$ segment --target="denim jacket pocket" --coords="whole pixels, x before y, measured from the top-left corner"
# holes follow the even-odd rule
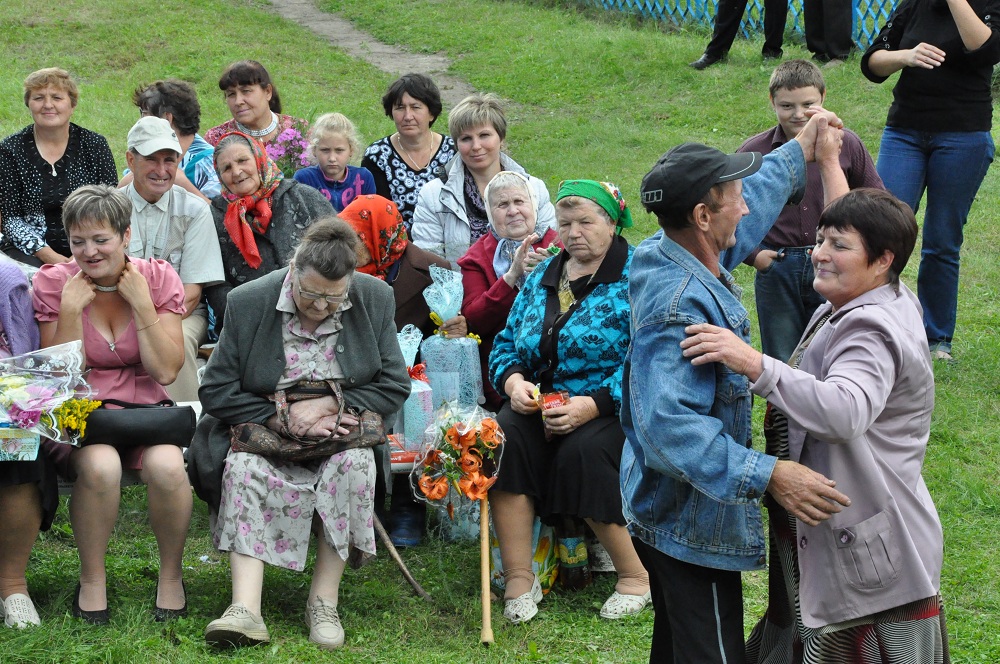
[[[750,436],[750,409],[752,402],[749,381],[745,376],[736,373],[721,363],[716,363],[716,397],[710,414],[722,422],[724,430],[732,436],[734,440],[749,446]]]
[[[888,587],[898,577],[900,570],[900,552],[887,513],[883,511],[855,525],[833,529],[832,533],[837,547],[837,556],[843,574],[850,585],[860,589],[871,589]]]

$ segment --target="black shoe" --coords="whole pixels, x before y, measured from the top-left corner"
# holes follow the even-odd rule
[[[823,64],[827,63],[831,60],[831,56],[825,53],[813,53],[812,59],[817,62]]]
[[[156,595],[154,595],[154,621],[159,622],[164,622],[178,618],[187,617],[186,586],[182,580],[182,586],[185,596],[184,605],[179,609],[168,609],[162,608],[156,605]],[[158,584],[157,582],[156,593],[158,596]]]
[[[762,56],[765,61],[770,60],[776,60],[781,59],[783,55],[783,51],[780,49],[772,50],[768,49],[762,51]]]
[[[689,66],[697,70],[703,70],[723,60],[723,56],[713,56],[705,53],[697,60],[689,64]]]
[[[107,625],[110,621],[110,615],[108,607],[102,610],[90,611],[85,611],[80,608],[79,602],[81,590],[81,585],[78,583],[76,587],[74,599],[71,612],[74,617],[80,618],[93,625]]]

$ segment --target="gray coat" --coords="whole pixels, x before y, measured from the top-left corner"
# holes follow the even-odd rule
[[[199,393],[204,412],[188,453],[188,473],[197,494],[215,511],[220,503],[222,470],[230,445],[230,425],[247,422],[263,423],[276,412],[274,404],[266,396],[274,392],[285,367],[281,328],[282,313],[276,309],[282,283],[289,269],[283,268],[232,290],[229,295],[224,328],[219,343],[207,366]],[[409,393],[410,381],[396,336],[393,291],[385,282],[357,272],[352,278],[349,293],[351,308],[344,311],[336,351],[344,376],[341,382],[347,405],[364,410],[371,410],[387,417],[399,410]]]

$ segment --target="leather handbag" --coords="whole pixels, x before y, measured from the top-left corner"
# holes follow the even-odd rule
[[[373,411],[367,410],[359,411],[346,407],[340,387],[335,381],[304,381],[289,389],[277,391],[272,398],[276,404],[281,431],[277,432],[264,425],[255,423],[241,423],[231,427],[231,449],[235,452],[254,453],[277,460],[299,462],[328,457],[346,450],[376,446],[386,440],[384,424],[381,416]],[[349,413],[359,420],[359,424],[347,427],[348,433],[342,436],[321,438],[296,436],[289,431],[288,402],[324,397],[333,395],[339,406],[336,431],[344,414]]]
[[[155,444],[171,444],[186,448],[190,444],[195,430],[196,419],[194,409],[190,406],[179,406],[169,399],[152,404],[141,404],[112,399],[104,399],[100,408],[93,411],[87,416],[85,437],[81,440],[81,445],[100,443],[123,448]],[[107,408],[108,404],[119,408]]]

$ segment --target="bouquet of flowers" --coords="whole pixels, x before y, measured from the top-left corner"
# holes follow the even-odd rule
[[[304,123],[298,123],[284,130],[272,141],[266,145],[267,154],[276,164],[286,177],[292,177],[295,172],[310,165],[309,152],[309,144],[305,137],[306,127]]]
[[[0,421],[10,427],[32,432],[55,441],[77,446],[85,433],[87,416],[102,403],[91,399],[93,391],[83,378],[84,364],[81,341],[75,341],[33,352],[0,360]]]
[[[452,503],[446,499],[453,489],[470,500],[478,501],[486,498],[488,490],[495,482],[501,459],[504,436],[495,419],[480,408],[462,409],[455,403],[449,403],[438,410],[434,421],[428,429],[426,440],[433,440],[417,458],[411,477],[417,489],[416,497],[430,504],[448,504],[450,517],[454,518]]]

